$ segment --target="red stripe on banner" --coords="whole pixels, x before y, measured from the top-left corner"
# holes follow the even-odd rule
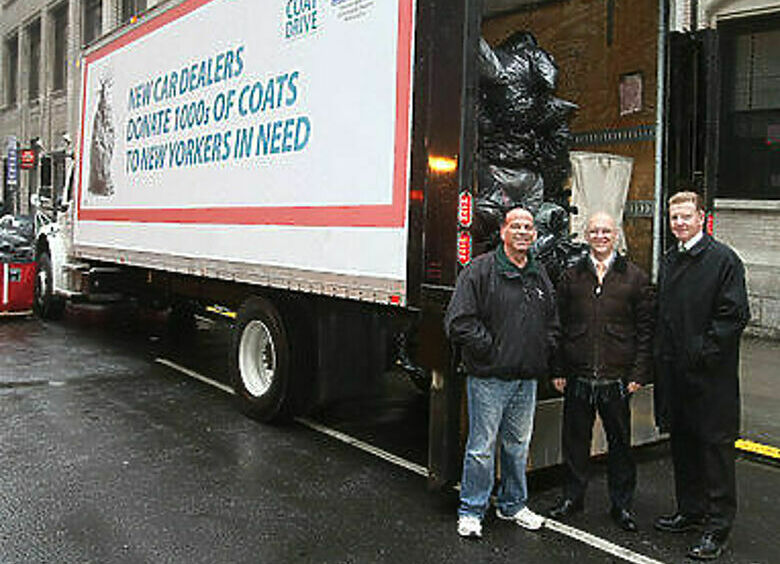
[[[395,171],[393,198],[394,212],[396,212],[395,225],[400,227],[404,224],[406,213],[406,196],[408,177],[408,168],[410,145],[410,112],[411,70],[412,63],[411,58],[413,35],[412,29],[413,17],[413,0],[399,0],[399,7],[396,90],[396,104]]]

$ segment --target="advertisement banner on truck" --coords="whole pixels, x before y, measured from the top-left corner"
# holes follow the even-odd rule
[[[406,226],[409,168],[414,0],[277,0],[259,3],[253,0],[192,0],[180,2],[84,56],[76,244],[241,262],[405,281],[406,272]]]

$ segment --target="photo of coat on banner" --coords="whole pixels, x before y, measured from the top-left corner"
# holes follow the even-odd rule
[[[374,266],[375,258],[328,265],[332,269],[398,279],[405,277],[406,210],[410,141],[412,56],[414,0],[302,2],[238,0],[187,0],[145,21],[114,40],[86,53],[83,68],[77,240],[84,245],[106,241],[108,234],[141,250],[157,245],[125,232],[128,223],[142,223],[168,241],[171,226],[210,225],[212,236],[224,232],[215,226],[257,226],[254,241],[266,256],[251,255],[252,260],[297,268],[323,268],[312,258],[327,252],[327,248],[297,254],[288,242],[260,232],[276,225],[283,231],[311,227],[333,227],[343,232],[336,236],[340,249],[363,246],[366,237],[376,237],[374,253],[392,254],[394,263]],[[232,248],[220,248],[212,237],[198,244],[197,254],[244,261]],[[171,246],[166,252],[193,254],[195,249]],[[277,245],[289,248],[286,256],[272,254]],[[365,232],[346,234],[349,228],[363,228]]]
[[[103,196],[111,196],[114,192],[113,182],[110,167],[114,151],[115,137],[115,131],[110,104],[110,79],[105,79],[101,81],[96,109],[92,125],[92,134],[90,148],[90,163],[88,189],[90,193]]]

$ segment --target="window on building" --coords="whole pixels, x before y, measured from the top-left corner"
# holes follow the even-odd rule
[[[66,3],[54,9],[51,14],[52,26],[52,88],[56,91],[66,89],[67,73],[67,39],[68,7]]]
[[[718,197],[752,199],[780,199],[780,56],[780,17],[755,19],[722,27],[722,123],[721,128]]]
[[[122,0],[121,8],[122,12],[121,11],[122,22],[128,22],[136,15],[146,10],[147,4],[146,0]]]
[[[28,96],[29,100],[33,101],[38,99],[40,94],[40,72],[41,50],[41,20],[37,20],[28,27]]]
[[[102,0],[85,0],[83,4],[83,17],[82,40],[83,44],[89,44],[101,35],[102,31]]]
[[[5,79],[6,86],[5,99],[6,105],[14,105],[17,103],[18,81],[18,64],[19,60],[18,43],[18,36],[14,35],[6,40],[5,44],[6,80]]]

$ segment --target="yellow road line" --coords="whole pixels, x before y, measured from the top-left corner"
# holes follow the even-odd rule
[[[780,448],[762,444],[743,439],[740,439],[735,442],[735,447],[739,450],[772,458],[776,460],[780,460]]]

